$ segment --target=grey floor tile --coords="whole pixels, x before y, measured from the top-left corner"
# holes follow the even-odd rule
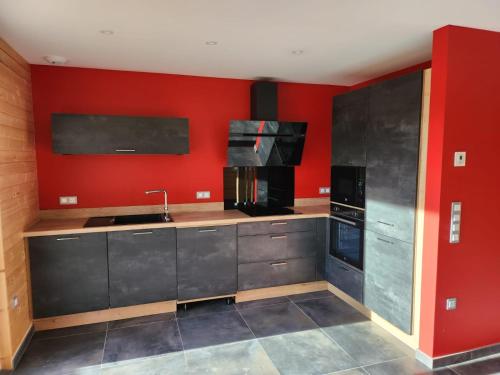
[[[256,337],[263,337],[313,329],[317,328],[316,324],[310,319],[292,303],[281,303],[258,308],[241,310],[240,312],[246,322]]]
[[[207,314],[191,318],[179,319],[177,320],[180,330],[183,344],[185,349],[190,349],[210,346],[239,341],[253,339],[254,336],[237,311],[232,311],[228,312],[223,312],[215,314]]]
[[[258,300],[238,303],[235,305],[237,310],[244,310],[242,309],[261,307],[275,304],[280,303],[285,303],[289,302],[289,301],[288,297],[275,297],[273,298],[269,298]]]
[[[450,367],[456,372],[461,375],[481,375],[500,374],[500,356],[496,356],[490,358],[480,359],[459,365]]]
[[[120,364],[104,365],[101,371],[101,375],[178,375],[187,374],[188,372],[183,352],[173,352],[164,355],[148,358],[121,362]]]
[[[270,358],[281,374],[299,374],[303,375],[310,374],[325,374],[331,372],[352,368],[357,366],[353,359],[348,355],[336,344],[325,335],[318,329],[268,337],[259,340]]]
[[[343,370],[344,371],[333,372],[327,375],[367,375],[367,372],[365,371],[361,368],[353,368],[355,369]]]
[[[425,366],[415,359],[410,357],[406,357],[399,359],[385,362],[365,367],[364,370],[371,375],[428,375],[432,374],[447,375],[457,375],[448,369],[436,370],[434,371]]]
[[[49,374],[52,375],[74,373],[78,373],[85,374],[95,370],[100,364],[102,356],[106,332],[91,333],[68,336],[46,340],[35,340],[30,344],[14,375],[36,374],[41,375]]]
[[[413,354],[411,349],[387,332],[370,321],[368,321],[323,328],[323,331],[335,341],[358,362],[360,366],[364,366],[381,362],[400,358]]]
[[[331,295],[331,297],[298,302],[296,302],[297,306],[302,310],[321,327],[331,327],[344,324],[349,324],[369,320],[364,315],[337,297]]]
[[[189,370],[189,374],[207,374],[230,375],[249,375],[253,374],[258,375],[279,375],[279,373],[266,353],[258,341],[252,340],[215,346],[206,348],[190,350],[185,352],[187,362]]]
[[[137,358],[143,358],[182,350],[182,345],[176,321],[170,320],[134,326],[118,329],[108,331],[106,341],[103,360],[103,363],[115,362]]]
[[[288,298],[294,302],[305,301],[315,299],[328,297],[332,297],[333,295],[332,293],[327,290],[323,290],[323,291],[312,292],[299,294],[289,295]]]
[[[41,331],[34,332],[33,340],[61,337],[88,333],[99,332],[105,332],[107,329],[107,323],[105,322],[103,323],[99,323],[83,325],[72,327]]]
[[[175,313],[164,313],[162,314],[158,314],[152,315],[133,318],[127,319],[118,320],[109,322],[108,327],[110,329],[117,329],[129,327],[137,325],[145,324],[162,321],[166,321],[175,319]]]
[[[235,307],[233,303],[228,305],[225,299],[219,299],[217,300],[212,300],[196,302],[191,303],[187,304],[187,310],[184,310],[183,305],[178,306],[177,314],[177,318],[189,318],[202,315],[213,313],[217,313],[230,311],[234,311]]]

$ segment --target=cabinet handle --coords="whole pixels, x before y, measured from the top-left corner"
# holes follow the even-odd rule
[[[394,243],[390,241],[382,239],[378,237],[377,236],[377,240],[393,245],[394,245]]]
[[[146,232],[137,232],[133,233],[134,236],[139,235],[149,235],[154,233],[152,231],[148,231]]]
[[[200,233],[213,232],[217,232],[217,229],[201,229],[197,231]]]
[[[271,225],[287,225],[287,222],[272,222]]]
[[[274,266],[281,266],[289,264],[286,262],[275,262],[277,263],[272,263],[269,265]]]
[[[395,226],[394,224],[381,221],[376,221],[379,223],[384,225],[393,227]]]
[[[115,152],[136,152],[136,150],[134,149],[115,149]]]
[[[62,238],[58,238],[55,240],[60,241],[75,240],[77,240],[81,237],[60,237]]]
[[[280,235],[276,236],[271,236],[271,239],[285,239],[288,237],[285,235]]]
[[[341,269],[348,272],[349,270],[349,269],[343,266],[339,266]]]

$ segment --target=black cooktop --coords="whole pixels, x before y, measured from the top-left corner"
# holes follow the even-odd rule
[[[260,216],[286,215],[300,214],[301,213],[292,209],[284,207],[269,207],[257,205],[248,205],[244,206],[238,207],[239,210],[248,215],[253,217]]]

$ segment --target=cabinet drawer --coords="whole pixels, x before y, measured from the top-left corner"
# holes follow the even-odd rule
[[[29,239],[29,248],[32,294],[33,312],[34,318],[39,318],[70,314],[105,309],[109,307],[108,283],[108,266],[106,233],[95,233],[91,234],[72,234],[57,236],[34,237]]]
[[[365,231],[365,261],[364,282],[365,286],[364,301],[366,306],[405,332],[411,333],[413,286],[413,245],[379,234],[369,231]]]
[[[118,307],[150,303],[168,300],[177,299],[176,257],[176,231],[172,228],[164,229],[151,229],[131,231],[120,231],[108,233],[109,284],[110,300],[110,307]]]
[[[356,270],[333,257],[329,256],[327,276],[330,283],[358,301],[362,303],[363,301],[363,281],[364,277],[362,272]]]
[[[310,231],[316,231],[316,224],[315,219],[292,219],[290,220],[285,220],[267,221],[238,224],[238,235],[241,236],[265,234],[285,233],[289,232]]]
[[[278,260],[286,258],[287,248],[287,234],[265,234],[267,235],[243,236],[238,238],[238,263],[246,263],[268,261]]]
[[[177,229],[177,265],[178,299],[182,301],[194,299],[234,294],[237,289],[237,256],[236,225]]]
[[[266,262],[242,264],[238,265],[238,290],[246,290],[269,287],[306,282],[315,281],[316,277],[316,265],[315,258],[292,259],[272,262]]]

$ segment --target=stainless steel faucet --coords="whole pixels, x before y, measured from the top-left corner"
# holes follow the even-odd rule
[[[167,195],[167,191],[163,189],[159,189],[155,190],[149,190],[145,191],[145,193],[146,195],[158,193],[163,193],[164,195],[164,212],[168,217],[168,210]]]

